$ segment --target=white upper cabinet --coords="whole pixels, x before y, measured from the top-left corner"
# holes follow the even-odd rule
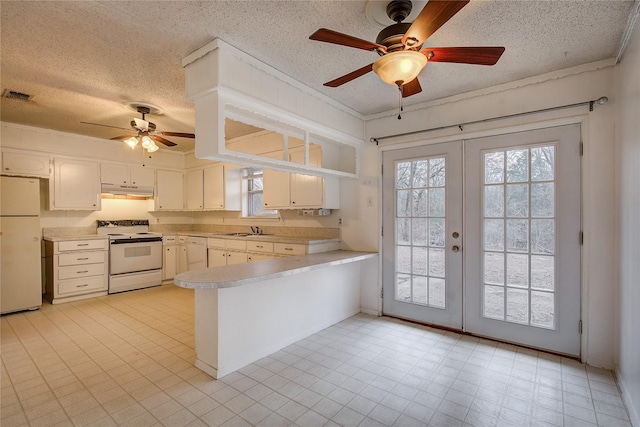
[[[242,173],[240,169],[233,169],[220,163],[203,169],[204,177],[204,209],[208,209],[234,211],[240,211],[242,204]]]
[[[72,159],[55,158],[54,161],[54,175],[52,180],[50,180],[50,209],[55,210],[100,210],[100,168],[97,162],[84,161]]]
[[[291,206],[290,173],[275,170],[265,169],[263,172],[263,180],[264,184],[263,193],[263,202],[265,209],[289,209]]]
[[[2,153],[2,173],[6,175],[10,175],[36,177],[49,178],[50,170],[50,161],[48,155],[35,154],[15,152],[6,151]]]
[[[265,209],[306,209],[315,208],[338,209],[340,205],[339,182],[338,178],[325,178],[308,175],[269,170],[263,170],[264,186],[263,197]],[[322,162],[322,155],[319,148],[309,151],[309,164],[316,167],[320,167]],[[304,150],[290,150],[290,161],[300,164],[304,163]]]
[[[186,210],[194,210],[203,209],[203,188],[204,184],[203,177],[203,169],[186,172]]]
[[[153,187],[154,183],[154,170],[148,167],[142,166],[131,166],[119,164],[101,164],[101,182],[106,184],[121,185],[146,186]]]
[[[184,176],[182,172],[162,170],[156,170],[156,195],[154,201],[156,210],[184,210]]]
[[[218,210],[237,211],[241,210],[242,197],[241,192],[241,169],[231,169],[221,164],[215,164],[215,165],[187,172],[186,175],[186,208],[189,210]]]

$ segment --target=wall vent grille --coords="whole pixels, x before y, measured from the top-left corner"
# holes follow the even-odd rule
[[[6,98],[19,100],[24,101],[31,101],[33,100],[33,96],[25,93],[8,89],[5,89],[2,95],[2,97]]]

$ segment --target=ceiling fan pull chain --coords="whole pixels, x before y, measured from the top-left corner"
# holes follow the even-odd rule
[[[403,111],[403,86],[402,84],[398,84],[399,96],[399,113],[397,119],[400,120],[402,119],[401,115]]]

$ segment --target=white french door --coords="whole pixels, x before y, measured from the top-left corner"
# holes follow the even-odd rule
[[[580,217],[580,125],[570,125],[561,127],[476,139],[465,147],[466,171],[466,244],[465,261],[466,330],[472,333],[571,355],[580,355]]]
[[[383,152],[383,312],[389,315],[463,330],[482,336],[572,355],[580,355],[580,187],[579,124],[552,128]]]
[[[383,157],[383,307],[386,314],[427,323],[437,324],[456,329],[462,329],[462,141],[384,152]]]

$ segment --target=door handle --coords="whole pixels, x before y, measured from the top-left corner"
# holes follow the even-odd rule
[[[460,247],[457,245],[453,245],[455,246],[452,246],[451,250],[454,252],[458,252],[460,251]]]

